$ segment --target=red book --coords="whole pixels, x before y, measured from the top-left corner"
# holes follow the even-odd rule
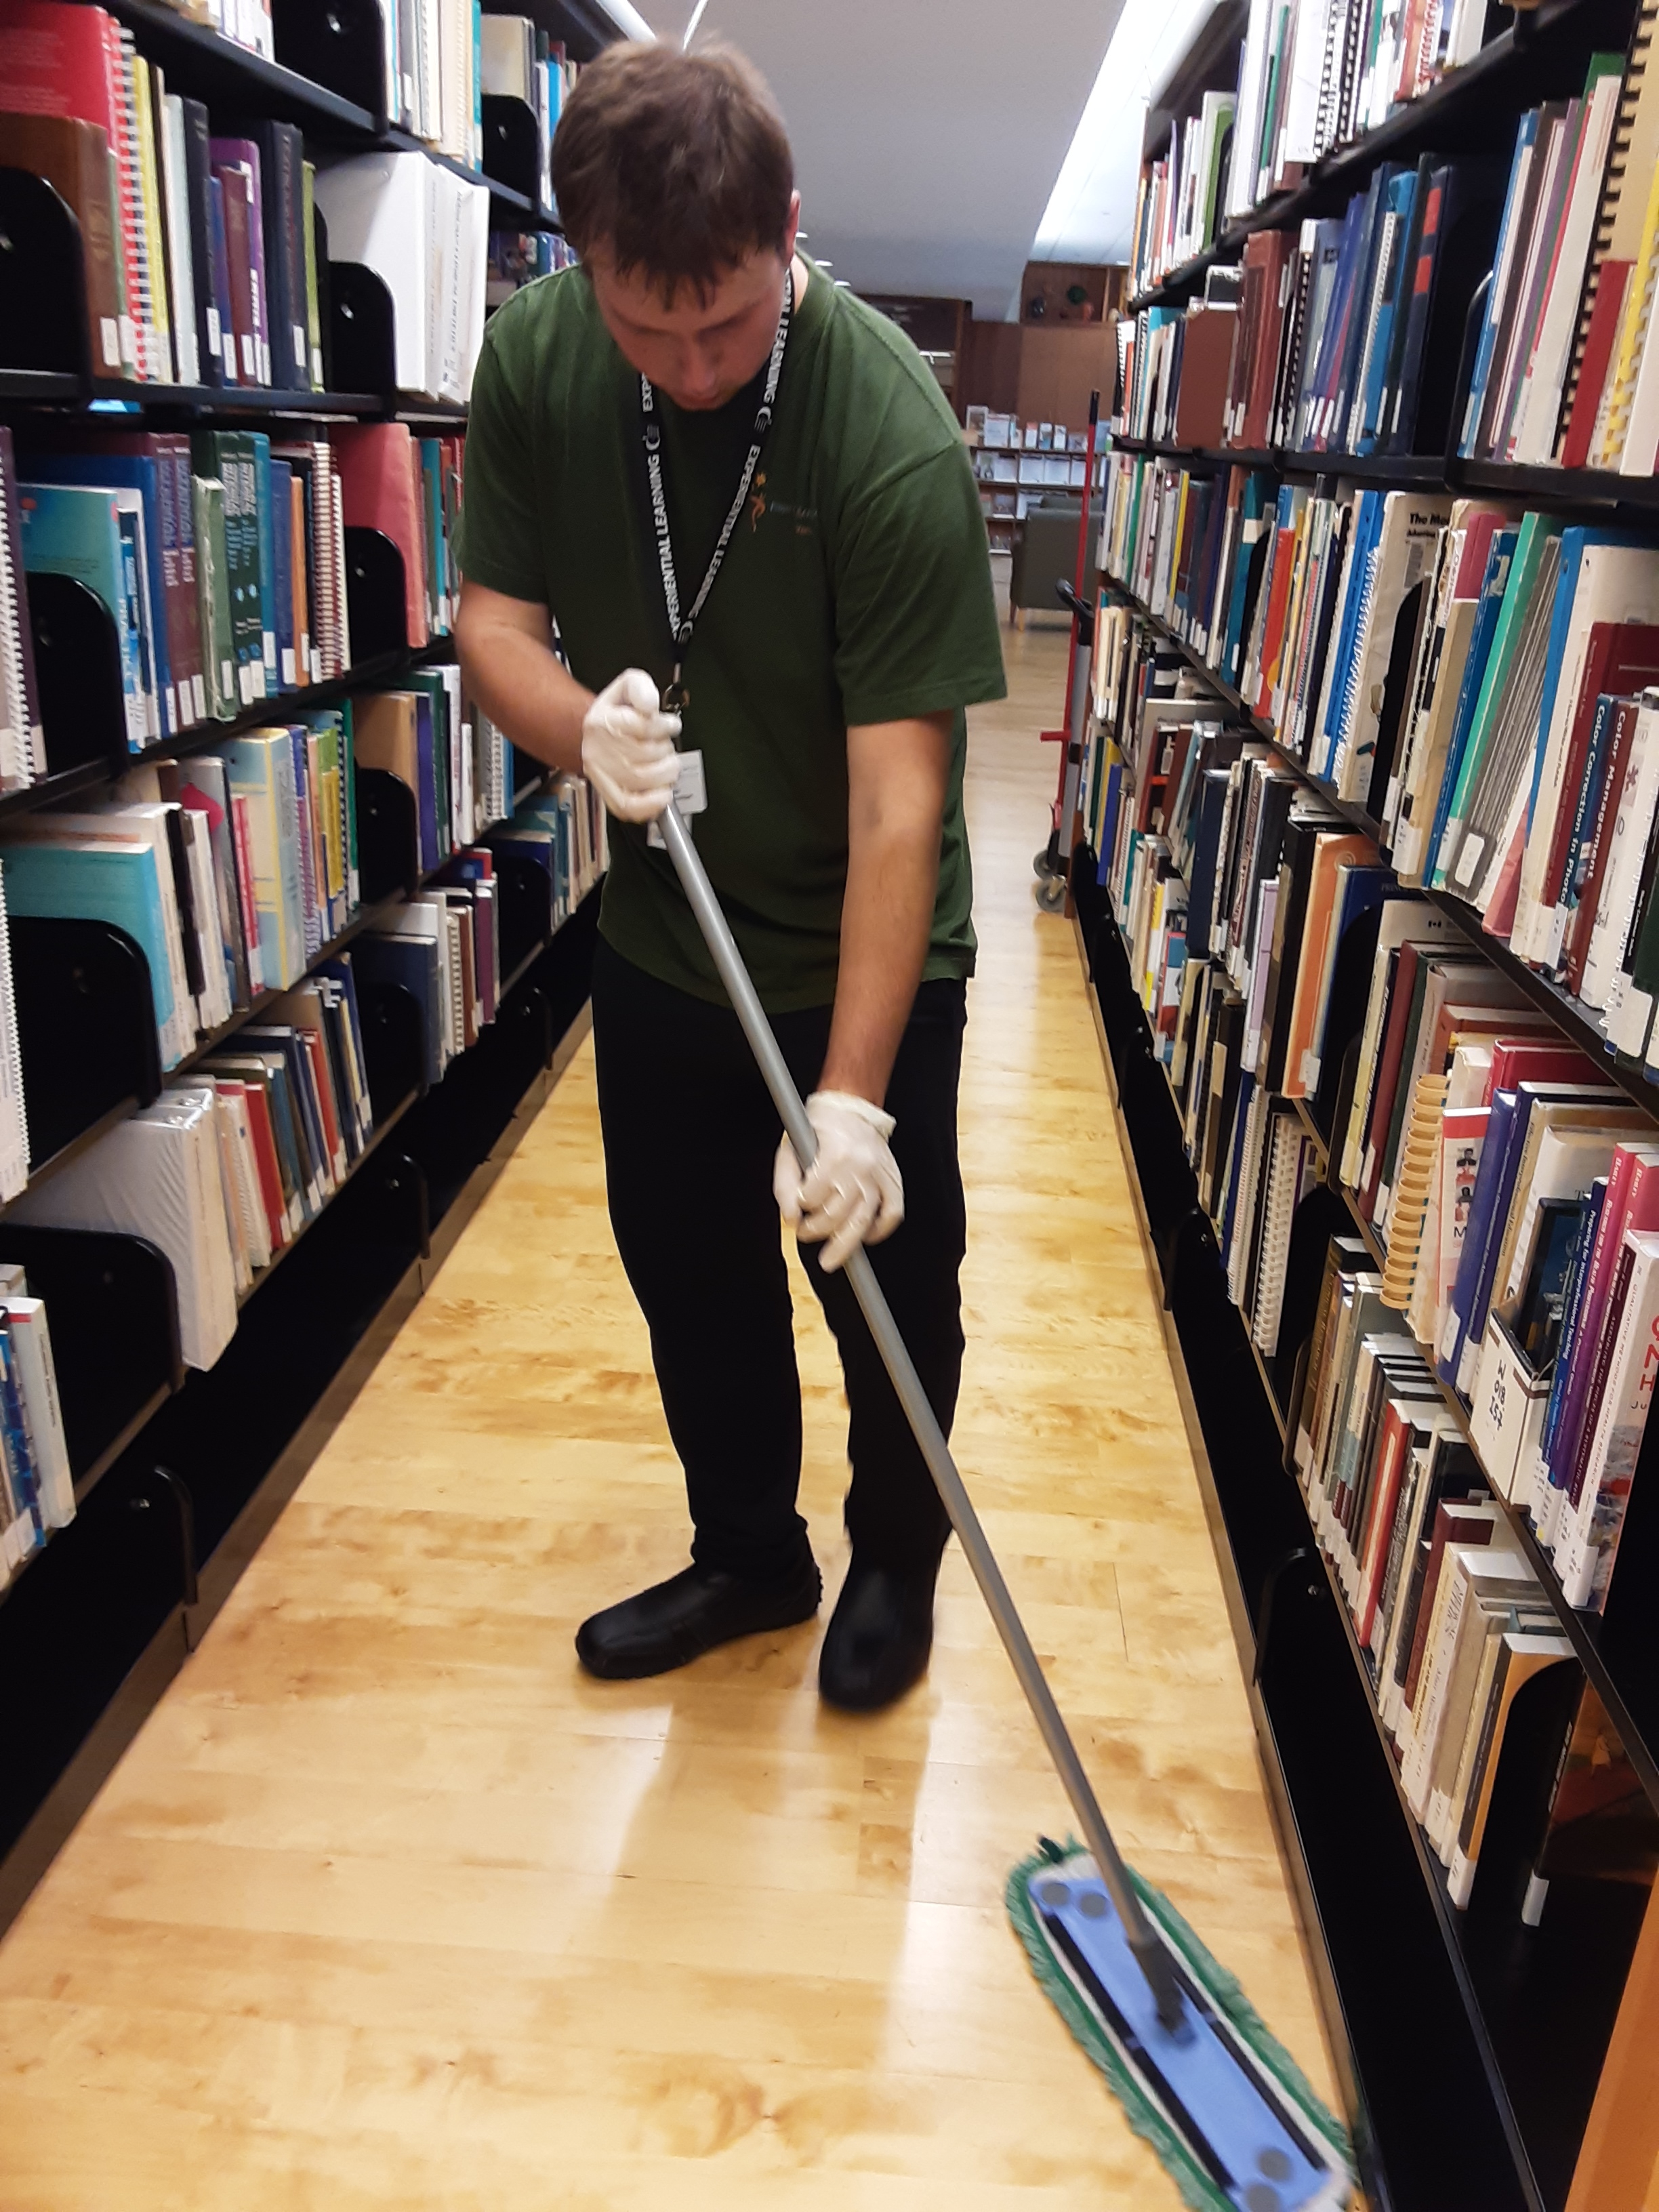
[[[137,360],[137,344],[133,311],[140,296],[136,213],[138,199],[128,123],[118,27],[103,9],[71,0],[0,0],[0,73],[7,110],[20,113],[64,116],[96,125],[105,132],[116,164],[118,242],[124,273],[128,312],[122,320],[121,350],[125,360]]]
[[[1580,994],[1598,910],[1602,873],[1610,841],[1607,833],[1624,787],[1631,747],[1640,714],[1639,702],[1621,699],[1614,712],[1614,721],[1598,808],[1595,848],[1563,945],[1567,988],[1575,997]]]
[[[426,577],[418,453],[407,424],[373,423],[343,428],[334,441],[342,489],[343,520],[347,527],[364,527],[380,532],[396,545],[403,559],[405,597],[406,643],[413,647],[428,642]]]
[[[245,1085],[249,1121],[261,1194],[273,1253],[281,1249],[290,1239],[267,1087],[262,1081],[248,1080]]]
[[[1564,467],[1580,470],[1586,466],[1595,424],[1616,339],[1633,263],[1607,258],[1594,278],[1595,295],[1560,460]]]
[[[1474,1502],[1448,1501],[1437,1506],[1429,1558],[1413,1628],[1411,1651],[1402,1687],[1406,1708],[1413,1709],[1423,1665],[1427,1636],[1447,1544],[1489,1545],[1492,1540],[1496,1509]]]
[[[1576,813],[1566,795],[1577,793],[1583,779],[1598,699],[1603,695],[1620,696],[1634,694],[1659,679],[1659,626],[1632,623],[1593,623],[1565,757],[1561,791],[1540,896],[1545,907],[1558,904],[1565,888]]]
[[[1365,1219],[1372,1218],[1382,1168],[1385,1137],[1390,1123],[1419,959],[1437,948],[1408,941],[1400,946],[1384,1032],[1365,1129],[1358,1200]]]
[[[242,164],[215,165],[212,177],[221,186],[226,237],[226,254],[237,378],[244,385],[258,386],[263,383],[255,306],[251,241],[253,211],[252,177]]]
[[[1273,672],[1279,654],[1291,592],[1297,532],[1293,526],[1277,531],[1268,608],[1263,635],[1260,690],[1253,709],[1256,715],[1266,718],[1272,714]]]
[[[1379,1565],[1385,1559],[1392,1534],[1401,1470],[1404,1464],[1409,1431],[1401,1401],[1389,1400],[1384,1415],[1367,1529],[1364,1532],[1357,1601],[1352,1613],[1359,1644],[1369,1647],[1380,1583]]]
[[[1522,1082],[1555,1084],[1597,1084],[1603,1081],[1606,1071],[1597,1067],[1582,1053],[1554,1040],[1540,1041],[1528,1037],[1506,1037],[1494,1045],[1492,1067],[1488,1076],[1481,1103],[1489,1107],[1497,1090],[1513,1090]]]

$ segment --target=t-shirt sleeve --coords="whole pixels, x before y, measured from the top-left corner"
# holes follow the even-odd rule
[[[884,478],[856,500],[835,559],[836,669],[847,724],[860,726],[945,711],[1006,696],[1000,641],[982,513],[966,448],[947,448]]]
[[[535,474],[529,416],[491,340],[487,335],[475,372],[464,455],[464,490],[457,559],[462,574],[487,588],[521,600],[546,605],[547,596],[534,492]]]

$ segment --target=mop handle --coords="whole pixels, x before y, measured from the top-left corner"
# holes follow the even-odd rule
[[[1166,2026],[1178,2021],[1182,2002],[1167,1952],[1151,1928],[1102,1811],[866,1251],[860,1246],[848,1257],[845,1271],[964,1553],[972,1569],[1053,1762]],[[817,1140],[805,1109],[683,818],[672,800],[657,821],[668,852],[801,1167],[811,1167]]]

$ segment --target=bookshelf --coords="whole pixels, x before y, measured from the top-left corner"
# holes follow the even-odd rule
[[[1210,267],[1236,261],[1246,238],[1261,230],[1291,227],[1310,216],[1322,215],[1364,181],[1380,161],[1412,158],[1429,145],[1504,151],[1504,133],[1522,106],[1582,69],[1592,52],[1609,46],[1623,50],[1629,34],[1632,11],[1623,0],[1545,0],[1539,7],[1516,12],[1514,22],[1485,44],[1472,61],[1449,73],[1417,99],[1399,105],[1383,125],[1334,149],[1312,166],[1300,184],[1263,200],[1247,214],[1221,226],[1211,246],[1127,301],[1126,312],[1185,300]]]
[[[1072,889],[1076,927],[1201,1475],[1262,1753],[1372,2202],[1412,2212],[1455,2203],[1544,2212],[1640,2212],[1645,2180],[1607,2195],[1603,2061],[1656,2033],[1638,1950],[1648,1880],[1535,1856],[1552,1824],[1574,1714],[1597,1709],[1622,1750],[1633,1832],[1659,1834],[1659,1660],[1650,1616],[1659,1579],[1659,1431],[1641,1428],[1616,1574],[1600,1610],[1571,1603],[1528,1482],[1487,1462],[1495,1415],[1477,1389],[1455,1389],[1401,1307],[1386,1324],[1414,1345],[1396,1370],[1473,1469],[1474,1491],[1534,1580],[1540,1633],[1562,1654],[1499,1759],[1493,1818],[1473,1881],[1455,1881],[1409,1791],[1397,1717],[1385,1717],[1380,1649],[1358,1626],[1355,1559],[1308,1478],[1324,1258],[1335,1238],[1380,1277],[1399,1225],[1341,1174],[1362,1069],[1381,908],[1354,921],[1330,947],[1317,1058],[1306,1097],[1280,1097],[1265,1058],[1242,1057],[1297,1165],[1277,1323],[1258,1328],[1248,1208],[1265,1206],[1266,1154],[1251,1184],[1243,1103],[1222,1124],[1230,1162],[1204,1153],[1193,1066],[1220,1100],[1207,1030],[1188,1029],[1189,995],[1147,947],[1186,941],[1183,896],[1169,926],[1147,884],[1201,864],[1171,781],[1150,830],[1126,841],[1102,775],[1078,818]],[[1659,475],[1466,456],[1461,449],[1491,286],[1475,268],[1434,326],[1422,376],[1435,382],[1434,432],[1358,453],[1316,416],[1267,442],[1227,442],[1261,382],[1233,381],[1249,318],[1240,278],[1213,276],[1268,249],[1262,234],[1343,216],[1376,179],[1472,155],[1507,175],[1520,117],[1545,102],[1585,101],[1593,54],[1626,57],[1624,102],[1635,102],[1654,11],[1599,0],[1556,0],[1511,19],[1490,10],[1480,51],[1218,228],[1213,244],[1133,299],[1132,385],[1116,410],[1100,562],[1104,604],[1124,611],[1139,695],[1114,692],[1093,744],[1133,798],[1136,777],[1184,756],[1157,733],[1199,717],[1319,806],[1328,829],[1370,839],[1386,877],[1402,817],[1398,796],[1432,620],[1423,592],[1386,602],[1375,673],[1376,753],[1359,767],[1323,734],[1357,711],[1318,692],[1347,586],[1332,569],[1299,565],[1271,684],[1231,626],[1242,605],[1248,631],[1275,552],[1222,534],[1223,505],[1250,478],[1264,501],[1262,536],[1306,555],[1305,513],[1354,518],[1368,496],[1498,501],[1551,532],[1584,525],[1656,544]],[[1488,890],[1425,887],[1405,860],[1399,881],[1439,930],[1448,961],[1479,961],[1524,1015],[1584,1056],[1617,1106],[1659,1124],[1659,1090],[1639,1049],[1613,1051],[1601,1009],[1514,948]],[[1216,370],[1187,322],[1162,356],[1153,344],[1190,306],[1234,317],[1233,368],[1220,340],[1219,428],[1171,437],[1186,362]],[[1157,106],[1144,143],[1148,161],[1175,142],[1204,93],[1233,82],[1211,45],[1195,46]],[[1224,999],[1250,992],[1256,949],[1233,969],[1200,938],[1198,955]],[[1550,1866],[1541,1917],[1525,1877]],[[1571,382],[1550,451],[1565,452]],[[1595,278],[1573,293],[1583,332]],[[1134,839],[1147,833],[1154,857],[1139,873]],[[1330,419],[1349,422],[1345,382]]]
[[[357,1000],[373,1126],[328,1194],[237,1291],[235,1334],[213,1366],[185,1365],[173,1269],[161,1250],[138,1236],[35,1226],[18,1212],[172,1082],[186,1079],[279,1006],[289,987],[258,988],[162,1075],[144,954],[108,924],[11,918],[11,946],[33,1148],[25,1191],[0,1206],[0,1260],[21,1262],[49,1313],[77,1512],[0,1588],[0,1661],[34,1686],[0,1786],[0,1925],[9,1919],[240,1573],[345,1404],[470,1218],[584,1033],[599,890],[556,904],[550,876],[508,846],[495,855],[495,1013],[432,1079],[423,1009],[406,988],[364,981]],[[332,321],[323,335],[337,388],[313,391],[118,381],[94,372],[76,215],[0,154],[0,208],[28,247],[0,270],[0,420],[26,442],[31,429],[188,432],[242,428],[298,440],[353,424],[404,424],[417,439],[464,431],[466,404],[398,390],[392,372],[387,288],[356,264],[331,264]],[[161,760],[186,761],[258,729],[453,668],[449,636],[409,643],[402,553],[388,536],[347,526],[343,555],[353,657],[341,674],[263,698],[131,750],[123,723],[114,624],[90,591],[52,576],[28,578],[48,772],[0,799],[5,825],[96,797],[112,779]],[[388,121],[382,105],[380,0],[274,0],[274,60],[158,0],[112,0],[109,10],[175,90],[227,118],[269,118],[300,127],[308,152],[416,154],[489,191],[491,228],[557,229],[521,184],[528,107],[485,99],[483,167],[471,169]],[[425,864],[415,796],[392,775],[358,764],[356,801],[361,895],[349,916],[305,958],[306,975],[381,932],[445,871]],[[506,814],[537,800],[548,780],[521,757]]]

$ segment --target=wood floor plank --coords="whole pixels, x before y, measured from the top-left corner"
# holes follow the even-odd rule
[[[947,1556],[930,1675],[893,1711],[860,1720],[823,1709],[814,1690],[820,1624],[750,1640],[659,1682],[599,1685],[576,1669],[570,1638],[584,1613],[684,1562],[684,1490],[606,1220],[590,1054],[580,1056],[194,1655],[0,1949],[0,2205],[27,2212],[1153,2212],[1178,2200],[1031,1979],[1000,1902],[1009,1865],[1070,1819],[963,1562]],[[961,1095],[971,1231],[963,1301],[969,1348],[955,1443],[1036,1644],[1128,1851],[1233,1967],[1316,2082],[1330,2079],[1069,926],[1035,913],[1029,863],[1045,828],[1054,757],[1033,736],[1058,710],[1065,640],[1035,630],[1009,639],[1011,701],[974,712],[969,793],[981,948]],[[832,1343],[792,1260],[807,1434],[802,1498],[832,1595],[842,1569],[845,1413]]]

